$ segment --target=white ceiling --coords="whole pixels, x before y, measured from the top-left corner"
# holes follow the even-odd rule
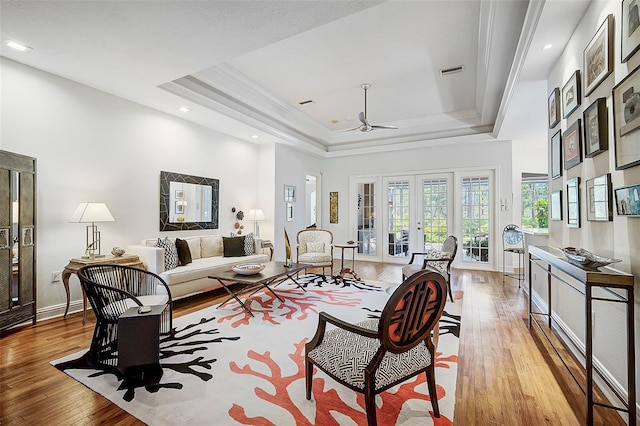
[[[587,0],[508,1],[504,0],[351,1],[50,1],[0,1],[1,41],[11,39],[33,47],[22,54],[2,44],[0,54],[11,59],[200,124],[241,139],[258,143],[274,141],[294,145],[320,154],[377,147],[456,136],[486,138],[496,135],[503,112],[518,81],[545,79],[552,62],[558,57],[589,4]],[[363,82],[372,84],[368,92],[367,119],[373,124],[398,126],[398,130],[347,131],[360,125],[357,116],[364,108]],[[463,65],[464,71],[442,76],[440,70]],[[542,54],[542,45],[553,42],[555,47]],[[177,110],[181,105],[191,109],[187,114]]]

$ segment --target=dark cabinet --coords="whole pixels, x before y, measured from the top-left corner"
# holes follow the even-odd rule
[[[0,150],[0,330],[29,321],[35,323],[36,317],[36,159],[22,155]]]

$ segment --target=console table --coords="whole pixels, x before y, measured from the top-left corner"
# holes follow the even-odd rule
[[[536,316],[546,317],[550,330],[552,326],[552,318],[551,305],[552,285],[566,285],[584,296],[586,329],[585,344],[585,361],[587,408],[587,425],[593,425],[594,417],[594,405],[617,410],[628,413],[630,426],[636,426],[635,340],[634,293],[634,276],[606,267],[598,268],[583,268],[569,262],[562,251],[556,248],[544,246],[529,246],[529,268],[528,273],[529,287],[529,328],[534,322],[551,345],[553,344],[540,324]],[[626,408],[618,407],[602,402],[594,401],[593,380],[593,356],[592,339],[593,335],[592,308],[593,301],[601,301],[615,303],[622,303],[626,305],[627,375],[627,384],[628,390]],[[546,272],[547,280],[548,307],[546,312],[539,312],[533,311],[532,298],[532,270],[534,266]],[[593,296],[593,289],[602,290],[606,296]],[[574,280],[570,282],[563,278],[563,273]],[[611,289],[622,290],[624,296]],[[570,374],[575,377],[569,368]]]
[[[97,257],[93,259],[87,258],[77,258],[71,259],[64,269],[62,275],[62,280],[66,294],[66,306],[64,316],[66,319],[70,304],[70,300],[69,279],[72,274],[76,274],[79,269],[84,266],[89,265],[114,264],[134,267],[136,268],[145,269],[144,265],[137,255],[125,254],[121,256],[108,255],[103,257]],[[86,319],[87,299],[84,290],[82,294],[83,300],[83,318],[82,323],[85,324]]]

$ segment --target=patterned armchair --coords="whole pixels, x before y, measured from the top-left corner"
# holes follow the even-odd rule
[[[423,252],[412,252],[409,264],[402,268],[402,274],[404,279],[419,271],[424,269],[433,270],[440,273],[444,276],[447,283],[448,292],[452,303],[453,299],[450,280],[450,267],[456,255],[458,246],[457,238],[454,236],[448,236],[445,240],[440,250],[434,249]]]
[[[322,267],[323,277],[326,281],[325,267],[330,267],[330,275],[332,275],[333,267],[333,235],[329,230],[315,229],[305,229],[298,232],[296,237],[297,245],[297,262],[300,263],[310,264],[314,266]]]
[[[431,404],[435,417],[440,417],[434,370],[435,350],[431,335],[441,316],[446,302],[446,283],[442,275],[433,271],[424,270],[409,277],[394,291],[383,310],[380,318],[367,320],[354,324],[347,323],[324,312],[320,313],[316,335],[305,346],[306,399],[311,400],[314,365],[335,380],[353,390],[364,394],[368,425],[376,425],[376,414],[375,395],[424,372],[426,376]]]

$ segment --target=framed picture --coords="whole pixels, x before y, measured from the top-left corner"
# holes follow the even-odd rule
[[[621,59],[623,63],[628,61],[637,51],[640,46],[640,25],[639,0],[622,0],[622,19],[621,38],[622,42],[621,47]]]
[[[640,126],[640,66],[632,71],[617,85],[613,89],[614,128],[615,160],[617,170],[623,169],[640,164],[640,133],[638,130]]]
[[[175,198],[178,199],[183,199],[185,194],[184,191],[185,190],[175,190]]]
[[[175,213],[178,214],[184,214],[184,203],[181,201],[176,201],[175,204]]]
[[[285,185],[284,190],[284,201],[287,202],[295,202],[296,200],[296,187],[294,186],[289,185]]]
[[[580,211],[579,188],[579,176],[571,179],[567,180],[567,227],[580,228]]]
[[[288,202],[287,204],[286,202],[286,221],[289,222],[293,221],[294,219],[294,210],[293,203]]]
[[[559,123],[560,119],[560,93],[559,88],[555,88],[549,96],[548,101],[548,107],[549,127],[550,129],[554,127]]]
[[[584,85],[586,97],[613,71],[613,16],[611,13],[601,25],[585,49],[583,55]]]
[[[550,150],[551,160],[551,164],[552,180],[562,176],[562,139],[561,130],[559,130],[551,137],[551,146]]]
[[[609,221],[613,220],[613,206],[612,195],[611,174],[606,174],[586,181],[587,213],[587,220],[592,221]]]
[[[625,216],[640,217],[640,184],[615,189],[616,204],[616,208],[618,216]]]
[[[584,131],[584,157],[593,157],[607,150],[608,150],[608,122],[606,102],[606,98],[599,98],[589,106],[585,111],[583,115]]]
[[[26,227],[22,228],[22,236],[21,241],[22,241],[21,245],[24,246],[33,246],[34,244],[34,237],[35,233],[33,227]]]
[[[574,167],[582,162],[581,137],[581,120],[578,119],[565,131],[563,140],[564,144],[564,168],[567,170]]]
[[[580,70],[576,70],[562,89],[562,101],[563,117],[566,118],[581,105],[581,89]]]
[[[330,192],[330,223],[338,223],[338,192]]]
[[[562,191],[558,190],[551,193],[550,200],[551,200],[550,205],[550,220],[557,221],[562,221]]]
[[[6,249],[11,247],[9,240],[9,228],[0,228],[0,249]]]

